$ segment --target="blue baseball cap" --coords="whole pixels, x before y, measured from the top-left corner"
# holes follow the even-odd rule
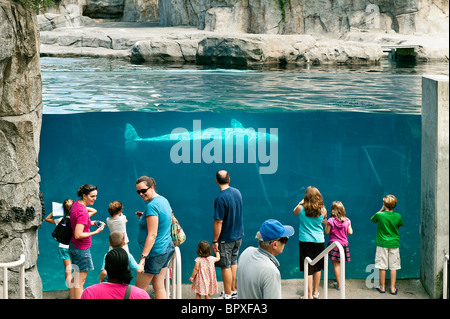
[[[263,241],[267,241],[276,239],[282,237],[288,237],[292,236],[295,232],[293,227],[288,225],[282,225],[278,220],[272,219],[270,219],[263,222],[259,231]]]

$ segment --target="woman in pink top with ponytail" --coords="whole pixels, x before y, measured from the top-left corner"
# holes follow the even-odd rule
[[[351,235],[353,232],[350,219],[346,217],[346,213],[343,204],[339,201],[333,201],[331,208],[331,216],[328,220],[324,220],[325,228],[325,234],[330,234],[329,245],[334,242],[339,242],[343,246],[345,258],[345,261],[350,261],[350,254],[348,244],[348,239],[347,234]],[[336,279],[334,286],[337,290],[340,290],[340,255],[339,250],[336,246],[329,252],[329,256],[332,262]]]
[[[95,235],[103,231],[105,224],[100,222],[98,227],[95,231],[91,232],[89,227],[94,225],[96,221],[91,221],[87,206],[93,205],[97,197],[97,187],[89,184],[85,184],[80,187],[77,194],[80,199],[73,203],[70,210],[70,218],[73,235],[69,247],[69,252],[73,266],[73,272],[72,276],[68,277],[67,282],[69,289],[73,289],[73,293],[69,294],[75,299],[80,299],[85,281],[87,276],[87,272],[94,270],[90,249],[91,245],[91,236]]]

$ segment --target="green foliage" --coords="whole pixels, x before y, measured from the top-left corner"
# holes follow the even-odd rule
[[[286,16],[286,12],[284,8],[284,7],[286,3],[290,2],[290,0],[273,0],[277,3],[278,3],[279,8],[281,11],[282,19],[284,23],[285,21]]]
[[[38,11],[36,10],[40,10],[43,11],[45,7],[46,8],[55,7],[58,0],[14,0],[21,3],[26,7]]]

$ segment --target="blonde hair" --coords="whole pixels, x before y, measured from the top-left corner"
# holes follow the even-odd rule
[[[309,217],[318,217],[321,215],[323,207],[324,207],[323,198],[320,192],[316,187],[310,186],[305,191],[303,206],[305,210],[305,215]]]
[[[342,222],[343,221],[344,221],[346,217],[346,213],[344,205],[339,201],[335,201],[332,203],[331,210],[331,216],[337,219]]]
[[[393,195],[386,195],[385,197],[384,195],[383,202],[384,204],[387,209],[392,210],[396,207],[397,201],[396,197]]]
[[[62,206],[63,206],[63,210],[65,215],[70,216],[70,211],[71,207],[73,204],[73,200],[69,198],[67,199],[65,199]]]

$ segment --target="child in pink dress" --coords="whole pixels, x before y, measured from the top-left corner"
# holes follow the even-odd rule
[[[211,249],[209,243],[206,241],[202,241],[198,244],[197,251],[198,256],[195,260],[195,266],[192,274],[189,280],[193,283],[191,288],[196,294],[196,299],[201,299],[201,296],[205,296],[205,299],[210,299],[210,295],[218,292],[217,280],[216,276],[215,267],[215,262],[219,261],[220,257],[219,252],[216,252],[216,257],[211,256]]]
[[[331,216],[328,220],[324,220],[324,224],[326,224],[325,230],[325,234],[330,234],[329,245],[333,242],[337,241],[341,244],[344,250],[344,257],[345,261],[350,262],[350,254],[348,244],[348,239],[347,235],[353,234],[353,230],[351,226],[351,222],[349,218],[346,217],[346,213],[343,204],[339,201],[333,201],[331,209]],[[339,250],[336,246],[328,253],[334,267],[334,271],[336,279],[334,286],[337,290],[340,290],[340,257]]]

